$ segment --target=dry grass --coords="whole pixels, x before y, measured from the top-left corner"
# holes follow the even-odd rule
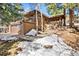
[[[18,45],[19,41],[10,41],[2,42],[1,40],[0,49],[0,56],[4,56],[11,55],[15,55],[17,53],[16,49],[17,47],[17,43]]]
[[[64,38],[64,42],[68,45],[77,50],[79,50],[79,32],[72,33],[69,31],[65,30],[63,31],[57,31],[56,34],[57,34],[61,37]]]

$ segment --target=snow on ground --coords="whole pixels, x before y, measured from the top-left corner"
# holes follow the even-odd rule
[[[26,32],[26,35],[30,35],[34,36],[38,33],[37,32],[35,29],[31,29],[27,34]]]
[[[19,39],[15,36],[8,34],[0,34],[0,40],[16,40]]]
[[[79,56],[79,51],[76,51],[67,45],[63,42],[63,39],[58,36],[54,34],[52,35],[41,38],[37,39],[36,40],[32,42],[26,42],[28,41],[19,42],[21,43],[17,46],[20,47],[22,48],[22,51],[18,51],[18,54],[15,56]],[[54,46],[51,48],[47,48],[43,47],[46,45],[50,45]]]

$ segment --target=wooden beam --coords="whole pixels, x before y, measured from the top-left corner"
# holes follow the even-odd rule
[[[42,11],[41,13],[41,29],[43,33],[44,29],[43,31],[44,28],[43,19]]]
[[[36,30],[38,33],[38,20],[37,9],[36,12]]]

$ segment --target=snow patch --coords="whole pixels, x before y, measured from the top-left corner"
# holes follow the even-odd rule
[[[32,56],[74,56],[72,55],[76,56],[75,55],[79,56],[79,51],[75,52],[76,51],[62,41],[64,40],[58,36],[54,34],[52,35],[41,38],[37,39],[34,40],[36,41],[30,42],[26,42],[28,41],[22,42],[20,43],[19,46],[20,47],[24,50],[22,51],[16,56],[20,55],[23,56],[21,55]],[[42,47],[45,45],[53,45],[53,47],[51,48],[45,49],[47,48]],[[23,52],[24,51],[26,52]],[[23,53],[24,53],[24,54],[23,55]]]
[[[31,30],[27,33],[24,35],[29,35],[36,36],[37,35],[37,31],[34,29]]]
[[[7,35],[0,35],[0,39],[3,40],[15,40],[19,39],[15,36],[10,35],[6,34]]]

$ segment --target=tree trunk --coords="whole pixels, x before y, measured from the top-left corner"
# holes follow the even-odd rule
[[[66,13],[65,15],[66,9],[64,9],[64,24],[62,25],[66,26]]]
[[[43,32],[43,16],[41,11],[41,29]]]
[[[36,11],[36,30],[38,33],[38,21],[37,10]]]
[[[73,9],[69,9],[69,18],[70,22],[69,23],[69,27],[72,28],[74,24],[73,22],[74,18],[74,10]]]

